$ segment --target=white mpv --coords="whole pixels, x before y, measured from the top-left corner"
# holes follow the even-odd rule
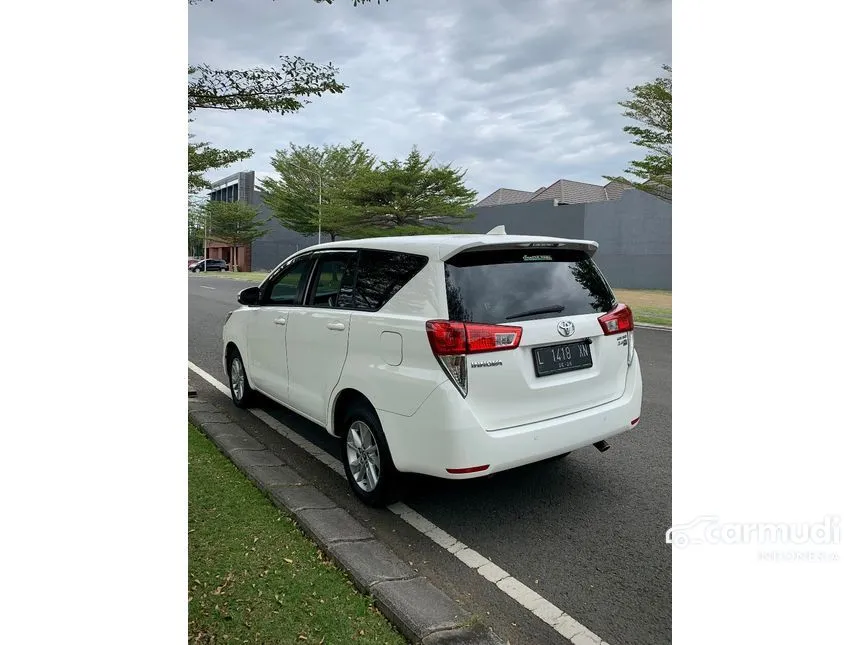
[[[455,479],[478,477],[562,455],[590,444],[605,450],[604,440],[639,424],[643,383],[633,340],[633,316],[629,307],[619,303],[592,258],[598,246],[595,242],[545,237],[509,235],[494,232],[484,235],[433,235],[340,241],[307,248],[287,258],[259,285],[239,293],[240,308],[228,315],[223,330],[223,361],[235,405],[247,407],[258,392],[318,424],[340,440],[346,476],[357,497],[369,505],[384,505],[396,499],[398,473],[408,472]]]

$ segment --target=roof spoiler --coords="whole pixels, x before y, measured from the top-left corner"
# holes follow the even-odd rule
[[[585,252],[590,259],[597,251],[599,247],[597,241],[587,240],[575,240],[556,238],[536,238],[532,240],[525,240],[521,238],[517,241],[509,241],[491,242],[479,241],[469,242],[451,251],[439,259],[446,261],[460,253],[472,251],[520,250],[534,252],[544,249],[572,250]],[[494,233],[499,236],[504,233]]]

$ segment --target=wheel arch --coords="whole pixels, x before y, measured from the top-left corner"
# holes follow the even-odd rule
[[[244,355],[237,342],[230,340],[224,345],[222,361],[224,372],[229,380],[229,369],[228,358],[231,352],[235,351],[241,358],[244,364],[245,373],[245,377],[250,388],[253,390],[257,391],[257,387],[249,368],[247,357],[248,356]]]
[[[342,424],[347,411],[353,405],[357,403],[368,405],[374,412],[376,409],[371,400],[362,392],[354,388],[346,387],[337,393],[332,402],[328,430],[330,434],[339,437],[343,437],[344,431]]]
[[[225,373],[229,373],[228,359],[233,350],[241,356],[241,353],[236,343],[231,340],[225,344],[222,359],[222,361]]]

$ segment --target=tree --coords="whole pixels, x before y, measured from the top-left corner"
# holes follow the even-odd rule
[[[328,236],[331,241],[350,232],[358,215],[356,208],[346,197],[346,190],[357,175],[372,168],[376,162],[375,158],[361,142],[354,141],[346,145],[327,145],[322,148],[311,146],[300,147],[291,143],[289,149],[277,150],[270,163],[278,176],[262,179],[261,186],[264,201],[272,210],[274,216],[287,228],[305,235],[311,235],[320,231]],[[321,190],[322,197],[322,210],[319,204]]]
[[[353,0],[353,6],[356,7],[356,6],[370,3],[374,0]],[[333,0],[313,0],[318,4],[325,3],[330,5],[333,4]],[[204,0],[188,0],[190,5],[200,4]],[[376,0],[377,4],[381,4],[381,0]],[[210,0],[211,3],[215,0]],[[388,0],[385,1],[388,2]]]
[[[204,246],[205,228],[205,214],[204,205],[198,200],[189,197],[188,204],[188,253],[190,257],[202,257],[205,251]]]
[[[265,221],[259,219],[259,210],[255,207],[244,202],[224,202],[223,201],[207,201],[204,208],[208,223],[209,233],[208,237],[220,240],[231,246],[231,264],[237,264],[238,247],[243,245],[250,244],[268,232]]]
[[[286,114],[297,111],[310,102],[306,97],[320,96],[324,93],[342,93],[347,87],[335,80],[338,70],[330,64],[322,66],[310,62],[300,57],[280,56],[281,64],[279,68],[254,68],[246,70],[234,70],[216,69],[204,64],[188,66],[188,113],[198,109],[214,109],[231,111],[244,110],[255,110],[270,113]]]
[[[250,110],[281,114],[296,112],[309,103],[312,96],[319,97],[327,93],[340,94],[348,87],[336,80],[338,70],[330,64],[318,65],[296,56],[280,56],[280,66],[268,68],[260,67],[243,70],[217,69],[203,63],[188,65],[188,113],[203,109],[235,111]],[[189,144],[188,153],[189,175],[188,179],[189,193],[209,187],[203,176],[206,171],[224,167],[252,156],[253,150],[227,150],[210,147],[208,143]],[[353,0],[353,6],[367,4],[373,0]],[[201,0],[189,0],[189,5],[199,5]],[[333,0],[314,0],[318,3],[323,2],[331,4]]]
[[[246,159],[253,155],[253,150],[225,150],[212,147],[208,142],[188,143],[188,191],[190,195],[210,187],[210,182],[206,181],[203,176],[206,171],[224,167],[241,160]]]
[[[449,232],[454,221],[474,217],[468,210],[474,203],[477,193],[464,185],[465,170],[453,168],[449,165],[434,165],[432,154],[424,158],[415,146],[405,159],[384,162],[378,167],[361,171],[350,184],[344,197],[359,213],[357,221],[353,225],[353,233],[360,235],[402,235]]]
[[[628,89],[633,98],[618,104],[625,109],[623,115],[642,124],[626,126],[622,130],[634,137],[632,143],[649,151],[643,160],[629,162],[629,166],[624,172],[636,177],[641,181],[634,181],[617,177],[606,177],[635,187],[671,201],[672,155],[672,91],[671,66],[665,65],[661,68],[668,74],[651,82]]]

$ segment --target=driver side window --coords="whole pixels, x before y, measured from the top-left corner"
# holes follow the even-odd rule
[[[297,259],[286,270],[271,286],[268,290],[268,294],[263,304],[287,306],[299,304],[307,279],[313,261],[310,256]]]

